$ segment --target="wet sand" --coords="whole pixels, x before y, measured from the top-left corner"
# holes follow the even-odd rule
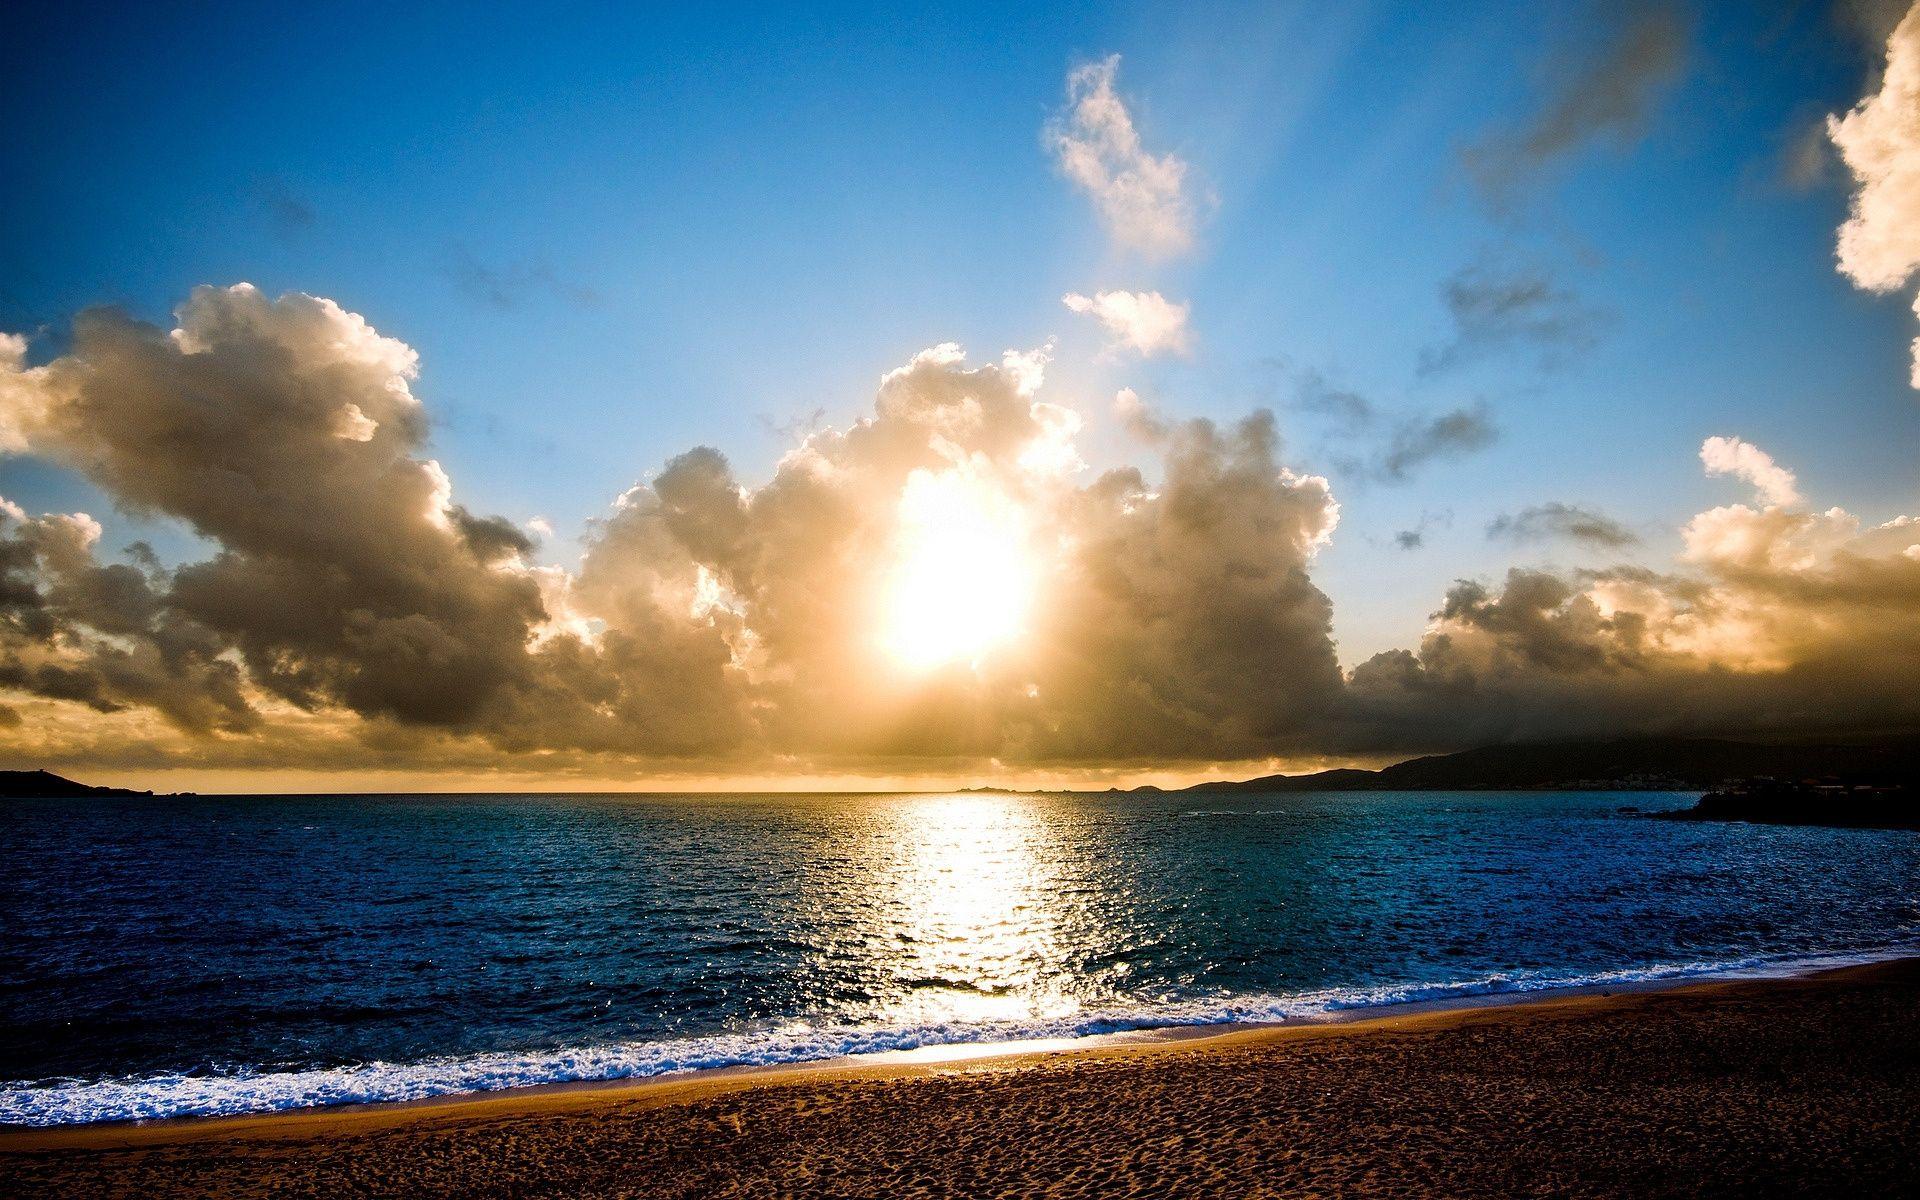
[[[1788,980],[1738,982],[1389,1016],[1340,1024],[1237,1031],[1216,1037],[934,1064],[865,1063],[514,1093],[460,1101],[136,1125],[0,1132],[0,1191],[10,1195],[137,1196],[1057,1196],[1920,1194],[1920,961],[1906,960]]]

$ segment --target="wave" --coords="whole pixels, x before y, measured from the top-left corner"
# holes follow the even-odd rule
[[[409,1063],[372,1062],[326,1069],[173,1073],[93,1080],[60,1079],[7,1084],[0,1092],[0,1125],[48,1126],[269,1112],[348,1104],[396,1102],[537,1085],[638,1079],[714,1068],[782,1065],[931,1047],[1101,1036],[1146,1030],[1304,1021],[1395,1005],[1467,1002],[1482,998],[1562,990],[1616,987],[1704,978],[1779,975],[1905,957],[1920,947],[1902,946],[1861,953],[1815,957],[1760,957],[1664,964],[1586,973],[1515,972],[1458,980],[1187,1000],[1078,1013],[1029,1021],[950,1022],[900,1026],[791,1023],[765,1030],[660,1041],[424,1059]]]

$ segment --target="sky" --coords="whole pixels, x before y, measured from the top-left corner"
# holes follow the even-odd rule
[[[399,784],[1165,781],[1245,767],[1321,765],[1538,736],[1882,730],[1920,717],[1887,666],[1918,645],[1900,516],[1920,511],[1910,292],[1919,228],[1899,4],[1789,4],[614,7],[61,8],[23,14],[0,54],[11,183],[0,200],[0,330],[15,337],[0,396],[8,628],[0,641],[0,759],[117,780],[303,787],[345,777]]]

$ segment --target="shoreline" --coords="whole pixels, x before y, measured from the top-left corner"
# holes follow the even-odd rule
[[[739,1063],[634,1076],[555,1081],[388,1100],[327,1103],[256,1111],[94,1121],[46,1125],[0,1124],[0,1154],[67,1148],[129,1147],[230,1136],[296,1136],[322,1127],[389,1128],[427,1119],[510,1115],[521,1108],[561,1110],[608,1102],[671,1103],[684,1098],[792,1084],[918,1077],[975,1070],[1016,1070],[1052,1059],[1098,1059],[1211,1048],[1325,1032],[1362,1032],[1510,1010],[1541,1009],[1636,997],[1710,992],[1744,985],[1841,980],[1880,968],[1910,968],[1920,975],[1920,952],[1903,947],[1876,952],[1812,956],[1671,976],[1474,993],[1336,1008],[1282,1020],[1153,1025],[1110,1033],[935,1043],[915,1047],[765,1063]]]
[[[1394,1012],[1321,1023],[1205,1031],[1201,1036],[929,1062],[861,1061],[515,1091],[418,1103],[347,1107],[185,1121],[22,1130],[0,1139],[0,1176],[14,1196],[224,1197],[299,1194],[730,1197],[766,1196],[1491,1195],[1913,1194],[1920,1190],[1920,958],[1904,958],[1780,978],[1715,980]]]

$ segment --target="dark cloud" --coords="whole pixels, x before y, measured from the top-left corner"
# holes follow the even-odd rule
[[[1437,513],[1423,512],[1415,525],[1411,528],[1393,534],[1393,543],[1400,549],[1406,551],[1418,550],[1424,547],[1428,531],[1434,527],[1450,528],[1454,514],[1449,510]]]
[[[1372,426],[1377,415],[1376,407],[1368,398],[1354,390],[1333,384],[1319,371],[1309,369],[1298,372],[1293,406],[1301,411],[1324,416],[1350,431],[1356,431]]]
[[[1436,416],[1412,419],[1398,426],[1372,467],[1376,477],[1387,482],[1403,482],[1430,462],[1457,459],[1493,444],[1498,439],[1498,430],[1485,403],[1448,411]]]
[[[1860,39],[1863,47],[1875,52],[1881,51],[1901,20],[1911,9],[1910,0],[1836,0],[1832,9],[1834,17],[1842,27]]]
[[[597,305],[601,298],[593,289],[565,281],[548,265],[517,261],[497,264],[484,261],[467,246],[457,244],[450,247],[442,266],[443,273],[458,291],[472,300],[503,311],[515,310],[534,295],[547,295],[585,306]]]
[[[1313,368],[1294,368],[1278,358],[1264,365],[1291,378],[1292,387],[1288,405],[1293,411],[1321,418],[1332,443],[1346,443],[1347,450],[1331,452],[1332,463],[1346,476],[1396,483],[1409,479],[1430,462],[1458,458],[1491,445],[1499,436],[1489,408],[1484,402],[1435,413],[1401,409],[1398,414],[1356,390],[1335,382]]]
[[[1687,54],[1688,21],[1672,5],[1602,5],[1600,12],[1617,15],[1598,42],[1557,56],[1547,64],[1547,83],[1536,110],[1516,124],[1463,151],[1467,173],[1492,205],[1504,210],[1544,171],[1601,137],[1625,142],[1640,135],[1663,89],[1678,76]]]
[[[1565,539],[1594,548],[1613,550],[1636,545],[1641,541],[1634,532],[1618,522],[1594,510],[1558,502],[1551,502],[1497,517],[1486,527],[1489,538],[1525,542]]]
[[[1441,294],[1454,330],[1449,342],[1422,352],[1420,374],[1435,374],[1494,353],[1515,351],[1533,354],[1541,367],[1551,367],[1594,343],[1598,316],[1571,291],[1559,284],[1541,267],[1486,261],[1460,269],[1443,284]]]
[[[755,414],[755,421],[765,430],[781,442],[801,442],[821,428],[826,419],[826,409],[822,406],[817,406],[807,412],[785,418],[778,418],[763,412]]]
[[[286,238],[302,234],[314,228],[318,223],[317,213],[308,201],[294,191],[286,181],[277,177],[270,177],[259,182],[254,188],[253,200],[277,232]]]
[[[104,714],[144,706],[187,733],[244,732],[256,727],[258,719],[242,693],[242,675],[234,663],[219,657],[225,646],[217,636],[185,615],[169,611],[159,582],[137,566],[96,563],[93,553],[100,527],[84,515],[31,517],[0,500],[0,687],[49,699],[72,701]]]
[[[83,473],[132,513],[175,517],[222,548],[213,558],[181,567],[148,603],[148,622],[175,622],[243,660],[253,683],[284,702],[305,708],[331,703],[407,721],[455,723],[474,718],[523,671],[521,646],[542,614],[538,589],[532,579],[492,569],[506,549],[499,524],[477,521],[449,503],[446,477],[434,462],[417,457],[428,421],[406,385],[414,370],[414,353],[325,301],[293,296],[275,302],[246,286],[198,290],[181,311],[177,336],[110,310],[92,310],[76,319],[71,351],[45,368],[46,408],[33,434],[35,448]],[[75,567],[72,579],[95,579],[98,571]],[[138,593],[131,580],[118,594]]]

